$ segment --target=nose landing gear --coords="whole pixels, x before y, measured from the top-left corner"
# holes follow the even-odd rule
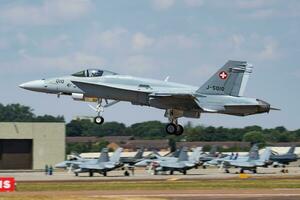
[[[97,105],[98,106],[94,107],[90,105],[89,105],[97,114],[97,115],[94,119],[94,123],[100,125],[104,123],[104,118],[102,117],[104,110],[104,106],[102,104],[102,99],[98,99],[97,101]]]

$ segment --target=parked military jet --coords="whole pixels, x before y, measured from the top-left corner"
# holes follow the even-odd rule
[[[216,166],[223,167],[223,163],[226,161],[236,160],[241,161],[245,161],[249,160],[249,158],[253,159],[257,159],[259,156],[258,151],[259,149],[257,144],[254,144],[251,148],[248,154],[248,155],[243,156],[239,156],[238,153],[233,153],[224,157],[218,157],[204,163],[204,166]]]
[[[81,156],[77,155],[72,155],[72,158],[70,160],[66,160],[62,162],[56,164],[55,167],[56,168],[60,168],[65,169],[70,168],[71,170],[75,167],[73,166],[77,166],[83,163],[87,163],[92,164],[96,163],[98,159],[90,159],[82,158]],[[106,151],[108,150],[102,149],[102,151]],[[101,153],[99,158],[100,158],[102,153]]]
[[[97,162],[95,163],[83,163],[78,166],[77,169],[74,170],[75,175],[78,176],[78,173],[84,173],[88,172],[90,177],[92,177],[96,171],[96,173],[99,173],[104,175],[102,176],[107,176],[107,172],[111,171],[122,166],[124,164],[120,163],[120,157],[121,153],[123,150],[122,148],[118,148],[111,157],[112,158],[109,158],[108,151],[107,149],[103,150]]]
[[[94,118],[94,123],[101,124],[105,121],[102,115],[104,108],[115,104],[121,101],[125,101],[130,102],[134,105],[149,106],[165,110],[165,117],[167,117],[170,123],[166,127],[166,133],[180,135],[184,132],[183,127],[178,122],[178,118],[182,117],[195,118],[200,118],[201,113],[216,113],[240,116],[244,116],[268,112],[277,109],[271,108],[270,104],[264,101],[254,98],[243,97],[244,92],[249,76],[252,72],[252,66],[244,61],[229,61],[219,70],[203,85],[199,87],[168,82],[168,78],[164,81],[134,77],[126,75],[120,75],[116,73],[108,71],[95,69],[90,69],[78,72],[73,75],[33,81],[22,84],[19,86],[25,89],[39,92],[50,93],[59,95],[70,95],[75,100],[97,102],[97,107],[92,107],[97,113],[97,117]],[[102,100],[105,100],[106,105],[103,105]],[[113,100],[109,104],[108,100]]]
[[[266,167],[272,163],[273,162],[270,162],[271,149],[270,147],[266,147],[265,151],[260,155],[257,155],[259,154],[251,152],[254,154],[248,156],[250,157],[246,160],[244,159],[240,159],[224,161],[223,164],[226,169],[226,172],[229,173],[228,168],[229,167],[235,167],[240,168],[240,173],[244,173],[244,170],[248,170],[254,172],[252,173],[257,173],[257,167]]]
[[[175,172],[173,171],[178,171],[186,175],[187,171],[188,170],[196,167],[199,161],[199,157],[201,152],[201,149],[198,148],[194,149],[194,150],[193,154],[189,157],[187,151],[188,153],[188,149],[185,147],[183,147],[180,152],[178,159],[174,160],[167,160],[156,162],[155,161],[154,168],[154,174],[156,174],[159,172],[163,172],[170,171],[170,175],[171,175]]]
[[[135,164],[143,159],[144,149],[144,148],[140,149],[139,149],[134,157],[122,157],[120,158],[120,162],[129,166],[129,167],[133,167]]]
[[[285,165],[289,165],[290,162],[294,162],[298,160],[298,158],[297,154],[294,153],[295,149],[295,146],[291,146],[287,153],[280,155],[278,153],[272,152],[271,157],[270,155],[270,160],[274,161],[273,162],[273,166],[275,167],[280,166],[285,167]]]

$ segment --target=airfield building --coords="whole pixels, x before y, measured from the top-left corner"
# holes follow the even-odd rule
[[[29,170],[44,169],[46,165],[53,165],[64,160],[65,156],[65,123],[0,123],[0,170],[7,169],[27,169]]]

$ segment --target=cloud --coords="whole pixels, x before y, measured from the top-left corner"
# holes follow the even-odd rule
[[[157,45],[160,47],[167,48],[173,47],[180,48],[190,48],[199,47],[201,46],[201,42],[199,40],[196,36],[189,36],[181,34],[177,34],[179,35],[168,35],[160,37],[157,41]]]
[[[64,46],[65,48],[71,46],[72,44],[71,39],[70,41],[70,36],[69,36],[65,34],[62,34],[55,37],[48,39],[43,40],[43,41],[38,44],[35,44],[40,48],[42,48],[48,51],[50,50],[56,51],[61,50],[61,47]]]
[[[233,47],[238,50],[242,47],[241,46],[245,41],[245,39],[243,35],[237,34],[233,34],[229,39]]]
[[[46,25],[59,24],[66,21],[71,21],[79,18],[87,14],[92,8],[92,4],[90,0],[72,0],[72,2],[65,0],[45,0],[40,4],[36,5],[30,4],[25,4],[21,5],[12,3],[8,5],[3,7],[0,11],[2,20],[8,24],[23,25],[31,26],[36,25]]]
[[[171,7],[175,4],[175,0],[152,0],[152,3],[155,9],[158,10],[165,10]]]
[[[204,4],[204,0],[184,0],[185,4],[190,7],[200,7]]]
[[[264,44],[262,51],[260,52],[259,53],[258,57],[263,60],[272,60],[280,57],[280,54],[278,48],[278,42],[273,39],[267,39]]]
[[[248,18],[257,19],[265,19],[270,18],[281,14],[276,11],[277,10],[271,9],[259,9],[257,10],[256,10],[250,13],[246,14],[246,16],[250,17]]]
[[[269,1],[271,0],[236,0],[235,4],[238,8],[245,9],[252,9],[261,8],[267,6],[267,5],[271,5],[275,2],[277,1],[273,0]]]
[[[126,58],[124,59],[126,60],[122,62],[124,67],[126,67],[126,69],[127,73],[132,74],[130,73],[137,75],[145,75],[145,74],[153,72],[154,69],[158,69],[159,67],[157,63],[151,58],[147,56],[143,55],[139,54],[141,55],[133,55]]]
[[[33,69],[36,72],[41,72],[46,71],[51,72],[56,71],[57,75],[60,72],[74,72],[81,69],[86,68],[90,68],[102,66],[107,62],[101,57],[96,55],[92,55],[81,52],[77,52],[61,56],[35,56],[28,54],[26,50],[22,49],[18,52],[20,59],[13,61],[2,62],[1,65],[6,69],[10,71],[13,70],[17,70],[18,73],[23,72],[27,72],[31,73]]]
[[[85,42],[85,48],[94,50],[99,48],[112,49],[116,49],[121,47],[123,43],[127,41],[128,39],[128,30],[127,30],[123,28],[112,28],[114,29],[110,29],[100,32],[95,31],[89,35]]]
[[[143,49],[150,46],[154,43],[154,39],[149,37],[144,34],[140,32],[139,32],[135,34],[134,34],[132,38],[132,45],[135,50],[138,50]]]

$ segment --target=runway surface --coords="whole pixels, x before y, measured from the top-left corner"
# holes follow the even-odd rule
[[[0,177],[6,176],[15,177],[17,181],[17,185],[26,185],[33,186],[34,190],[22,190],[7,194],[1,194],[0,199],[17,199],[28,200],[41,199],[46,200],[50,199],[63,200],[69,199],[80,200],[149,200],[153,199],[162,200],[190,200],[203,199],[210,200],[233,199],[237,200],[242,199],[277,200],[285,199],[286,200],[300,200],[300,187],[299,187],[300,171],[300,167],[288,167],[289,173],[281,173],[281,168],[258,168],[258,174],[250,174],[250,180],[262,180],[259,182],[265,185],[267,182],[272,185],[280,183],[285,179],[292,180],[296,180],[297,184],[289,188],[273,187],[267,187],[261,188],[252,186],[243,189],[239,184],[234,187],[223,188],[224,182],[236,183],[239,178],[238,169],[232,169],[230,174],[226,174],[221,170],[215,168],[203,169],[195,169],[188,171],[188,175],[183,175],[179,173],[172,175],[154,175],[143,169],[135,170],[134,176],[124,177],[124,171],[119,170],[108,173],[107,177],[98,174],[93,177],[89,177],[87,173],[81,174],[78,178],[72,173],[64,171],[56,171],[53,176],[48,176],[41,172],[14,172],[0,173]],[[57,189],[54,191],[45,190],[37,191],[35,185],[39,186],[48,183],[54,187],[61,185],[65,185],[77,183],[81,185],[101,184],[108,185],[109,181],[111,185],[118,184],[123,185],[130,183],[140,187],[139,189],[132,188],[127,190],[118,188],[114,189],[105,189],[97,187],[89,190],[85,190],[81,187],[72,191],[62,189]],[[199,187],[199,189],[192,187],[181,188],[181,186],[176,189],[169,189],[167,185],[180,182],[188,182],[192,185],[199,183],[214,185],[218,184],[217,188],[211,188]],[[152,182],[164,185],[157,187],[145,187],[145,183]],[[144,184],[143,188],[140,184]]]
[[[110,199],[117,199],[125,200],[135,199],[133,200],[142,199],[153,199],[178,200],[182,199],[187,200],[208,199],[206,200],[235,199],[237,200],[242,199],[246,199],[277,200],[281,199],[290,200],[300,200],[300,190],[298,189],[242,189],[236,189],[232,190],[224,189],[215,189],[213,190],[190,190],[186,191],[174,190],[154,190],[119,191],[78,191],[66,192],[62,191],[53,193],[54,192],[19,192],[8,194],[3,194],[1,199],[14,199],[18,196],[26,199],[27,198],[29,199],[37,197],[45,199]]]

